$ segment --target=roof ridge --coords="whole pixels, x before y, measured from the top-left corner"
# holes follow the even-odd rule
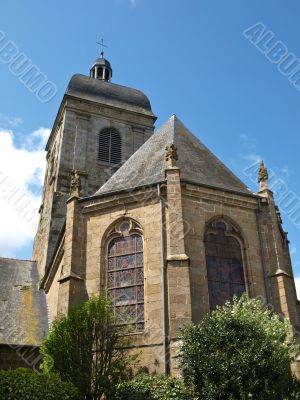
[[[220,167],[226,170],[233,178],[238,180],[246,189],[248,189],[244,182],[228,167],[227,166],[222,160],[205,145],[197,136],[192,133],[180,119],[174,114],[175,119],[178,123],[182,125],[182,126],[197,143],[201,144],[210,155],[213,156],[218,163]],[[248,193],[252,193],[250,189]]]
[[[5,260],[9,260],[20,261],[32,262],[36,262],[35,260],[29,259],[22,259],[10,257],[6,257],[0,256],[0,261],[1,259]]]
[[[171,120],[173,124],[172,129],[172,138],[171,143],[175,145],[175,140],[176,136],[175,133],[176,127],[178,120],[177,116],[175,115],[177,114],[173,114],[170,118],[169,120]]]
[[[101,84],[106,84],[120,87],[120,88],[132,90],[137,92],[143,95],[144,96],[146,96],[144,92],[142,90],[134,88],[134,87],[122,85],[118,83],[112,82],[108,82],[100,80],[96,80],[101,82]],[[71,78],[69,82],[70,83],[72,79],[72,78],[77,76],[79,77],[83,77],[89,79],[95,79],[90,77],[90,76],[79,73],[75,73]],[[68,84],[67,88],[68,88],[69,84]]]

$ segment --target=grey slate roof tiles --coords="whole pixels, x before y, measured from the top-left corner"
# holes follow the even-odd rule
[[[135,89],[97,79],[91,78],[87,76],[79,74],[75,74],[71,79],[66,90],[65,94],[71,96],[91,101],[102,104],[110,105],[114,107],[152,116],[154,117],[148,97],[140,91]]]
[[[39,276],[36,263],[28,260],[20,260],[4,258],[0,257],[0,344],[27,345],[39,345],[48,331],[48,316],[45,292],[38,289],[39,281]]]
[[[204,185],[220,189],[230,190],[241,193],[251,195],[250,190],[210,151],[188,130],[176,116],[172,116],[150,139],[141,146],[101,188],[97,191],[95,195],[99,195],[117,192],[122,190],[129,191],[135,188],[153,184],[165,181],[165,172],[166,166],[165,162],[166,146],[172,143],[177,146],[178,158],[177,165],[180,169],[181,180],[186,181],[200,185]]]

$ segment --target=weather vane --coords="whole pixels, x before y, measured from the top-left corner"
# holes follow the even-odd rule
[[[102,58],[104,55],[104,48],[108,48],[108,46],[104,44],[104,42],[103,37],[100,42],[95,42],[100,45],[102,49],[101,54]]]

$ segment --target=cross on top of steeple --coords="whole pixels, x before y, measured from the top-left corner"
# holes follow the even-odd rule
[[[111,81],[112,73],[112,69],[110,64],[109,61],[104,58],[104,48],[108,48],[108,47],[104,42],[103,38],[101,38],[100,42],[95,42],[101,46],[101,54],[100,56],[93,64],[90,71],[90,77],[109,82]]]
[[[104,40],[102,37],[100,42],[95,42],[100,45],[102,50],[101,51],[101,57],[104,57],[104,48],[108,48],[108,46],[104,44]]]

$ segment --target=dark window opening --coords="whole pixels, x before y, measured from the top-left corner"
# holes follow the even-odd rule
[[[98,67],[98,69],[97,78],[101,78],[102,80],[103,74],[103,68],[102,67]]]

